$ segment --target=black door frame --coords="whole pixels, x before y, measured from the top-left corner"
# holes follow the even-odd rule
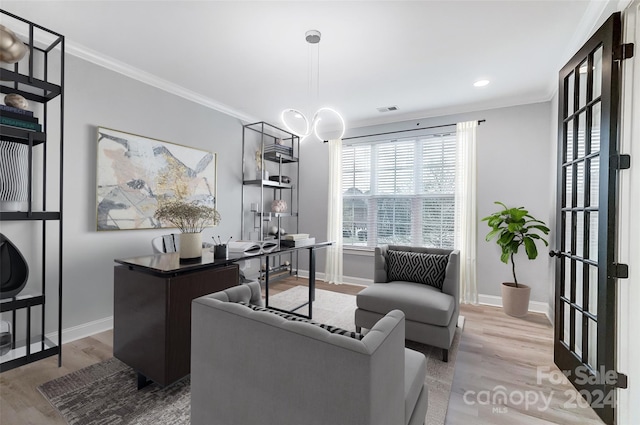
[[[560,71],[559,88],[557,219],[556,223],[557,251],[551,254],[559,256],[556,265],[554,343],[554,361],[604,421],[608,424],[613,424],[615,419],[615,395],[617,387],[626,386],[626,376],[615,373],[616,359],[616,279],[625,276],[625,267],[616,263],[616,245],[617,217],[616,213],[617,195],[617,175],[620,168],[625,168],[625,157],[618,154],[618,138],[620,83],[620,63],[625,51],[621,45],[621,15],[618,11],[608,19]],[[601,107],[599,165],[598,234],[597,285],[598,289],[597,316],[587,312],[583,314],[581,357],[571,350],[575,336],[575,319],[574,310],[582,311],[582,306],[588,305],[589,287],[584,288],[585,271],[590,260],[576,256],[575,243],[572,236],[571,246],[567,246],[564,215],[570,212],[575,219],[576,211],[587,211],[589,193],[585,193],[585,202],[582,208],[576,208],[576,176],[572,175],[572,202],[566,202],[566,183],[564,169],[573,158],[566,158],[566,125],[574,126],[571,132],[574,138],[572,152],[576,152],[578,132],[577,114],[586,111],[586,129],[591,128],[591,117],[590,106],[600,101]],[[575,303],[576,290],[575,273],[571,272],[571,282],[564,282],[566,265],[565,258],[571,258],[573,263],[585,268],[583,274],[583,301]],[[591,54],[602,46],[602,81],[600,98],[593,99],[592,58]],[[597,366],[594,370],[587,365],[589,331],[588,326],[589,316],[596,317],[597,337]],[[587,91],[585,105],[581,107],[578,102],[579,68],[587,58]],[[570,343],[568,347],[563,340],[565,305],[570,305]],[[568,75],[574,74],[573,111],[568,111]],[[565,298],[565,284],[572,284],[570,299]],[[589,220],[583,220],[583,234],[589,235]],[[584,237],[583,256],[587,251],[588,237]],[[585,145],[590,146],[590,134],[585,134]],[[589,173],[585,166],[584,174],[585,182],[589,181]],[[570,225],[576,227],[576,220],[572,218]]]

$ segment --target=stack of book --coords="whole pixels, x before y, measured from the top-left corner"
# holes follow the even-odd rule
[[[272,144],[265,146],[264,151],[265,155],[269,154],[272,155],[282,154],[290,156],[293,156],[293,148],[288,146],[276,144]]]
[[[310,237],[309,234],[290,234],[282,236],[281,241],[281,246],[286,248],[299,247],[309,246],[315,244],[315,237]]]
[[[38,118],[34,117],[33,112],[26,110],[0,104],[0,124],[3,125],[33,131],[41,131],[41,126],[38,122]]]

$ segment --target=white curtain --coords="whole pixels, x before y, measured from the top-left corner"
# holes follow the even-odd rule
[[[477,224],[476,191],[476,130],[478,125],[477,121],[457,123],[456,185],[455,203],[456,207],[456,246],[460,252],[460,302],[478,304],[478,297],[476,279],[476,246]]]
[[[329,283],[341,284],[343,279],[343,257],[342,234],[343,221],[342,184],[342,139],[334,139],[329,141],[329,177],[328,200],[328,214],[327,241],[334,241],[333,245],[327,248],[327,253],[325,271],[325,281]]]

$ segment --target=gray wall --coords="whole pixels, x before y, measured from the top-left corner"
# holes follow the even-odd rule
[[[236,119],[69,55],[66,62],[65,137],[64,256],[63,328],[69,328],[113,316],[113,259],[151,253],[150,239],[167,231],[148,230],[100,232],[95,231],[96,169],[96,127],[101,126],[212,151],[218,153],[218,206],[223,219],[219,226],[205,231],[204,240],[215,234],[239,239],[241,186],[241,123]],[[487,119],[478,129],[478,213],[481,218],[493,211],[493,200],[501,200],[512,205],[526,205],[537,218],[550,222],[553,198],[551,179],[555,171],[549,156],[551,103],[536,104],[419,120],[351,130],[347,136],[412,128],[420,121],[421,127],[474,119]],[[319,141],[303,141],[301,167],[300,231],[311,233],[321,241],[326,236],[327,172],[327,146]],[[498,261],[498,247],[484,242],[485,229],[480,222],[478,236],[478,287],[481,294],[499,295],[499,282],[510,280],[509,268]],[[549,268],[546,254],[533,263],[520,258],[518,266],[522,280],[533,285],[532,300],[548,302]],[[345,255],[344,275],[368,280],[372,278],[372,259],[369,255],[349,254]],[[16,228],[3,223],[3,231],[29,253],[37,244],[38,234],[21,235]],[[318,256],[318,272],[324,272],[324,254],[321,250]],[[37,267],[34,267],[29,286],[37,285]]]
[[[204,231],[203,240],[208,242],[213,234],[239,239],[241,190],[241,124],[239,120],[85,61],[74,56],[66,55],[65,113],[64,192],[63,329],[110,317],[113,313],[113,259],[152,254],[151,239],[176,229],[96,232],[96,128],[100,126],[211,151],[217,153],[217,181],[218,207],[222,220],[218,226]],[[3,230],[11,233],[8,237],[22,240],[27,252],[32,250],[38,239],[34,236],[26,240],[15,227],[3,223]],[[38,269],[33,267],[29,285],[38,285]],[[49,303],[56,299],[55,294],[50,294]]]
[[[478,186],[478,219],[488,215],[496,209],[493,201],[501,201],[510,206],[525,206],[537,218],[549,223],[552,217],[555,193],[551,183],[555,180],[555,164],[550,156],[550,143],[552,106],[550,102],[540,103],[409,121],[350,130],[346,137],[414,128],[445,124],[478,119],[487,119],[478,128],[477,134]],[[328,159],[327,145],[317,141],[307,140],[301,150],[301,231],[312,234],[322,239],[326,238],[327,215]],[[499,261],[499,250],[496,244],[483,241],[488,229],[484,222],[478,222],[477,268],[478,290],[480,294],[500,296],[500,282],[513,280],[510,267]],[[545,249],[541,249],[541,254],[536,261],[528,261],[525,254],[519,254],[516,263],[519,280],[532,286],[531,300],[547,303],[550,281],[549,269],[550,263]],[[344,275],[364,279],[373,279],[372,256],[346,252],[344,256]],[[324,271],[325,254],[318,255],[318,271]]]

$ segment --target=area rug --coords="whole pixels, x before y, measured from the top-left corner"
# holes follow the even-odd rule
[[[153,383],[141,390],[137,390],[136,372],[114,357],[43,384],[37,388],[70,425],[114,425],[118,424],[145,425],[186,425],[190,423],[190,382],[188,377],[165,388]],[[456,333],[447,364],[441,361],[442,350],[407,341],[407,346],[424,353],[427,358],[427,375],[426,380],[429,390],[429,404],[426,420],[427,425],[444,425],[453,376],[456,357],[461,331],[461,327]],[[353,316],[355,308],[355,296],[316,289],[316,298],[313,304],[313,320],[354,331]],[[270,297],[270,305],[283,308],[290,308],[304,302],[308,296],[308,287],[295,287]]]

